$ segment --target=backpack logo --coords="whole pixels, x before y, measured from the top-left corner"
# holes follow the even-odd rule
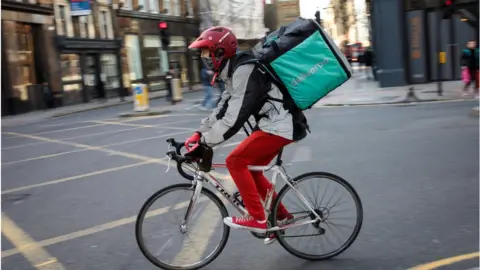
[[[316,73],[317,73],[318,69],[322,68],[324,65],[328,63],[328,59],[324,59],[324,60],[317,63],[306,72],[304,72],[300,73],[297,77],[292,80],[290,84],[295,87],[309,77]]]

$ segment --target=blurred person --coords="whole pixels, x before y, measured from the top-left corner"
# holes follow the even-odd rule
[[[464,95],[468,95],[468,87],[473,83],[474,93],[477,99],[479,96],[479,51],[477,47],[476,41],[468,41],[466,47],[462,52],[461,59],[462,71],[467,78],[467,80],[465,80],[465,84],[463,89]]]
[[[279,88],[274,84],[253,64],[240,65],[235,69],[236,65],[248,59],[251,55],[236,53],[238,45],[237,39],[229,28],[218,26],[206,30],[190,45],[188,49],[200,49],[202,59],[210,69],[214,71],[212,84],[218,75],[225,83],[225,90],[219,103],[210,116],[202,120],[200,128],[184,142],[189,155],[199,155],[196,149],[202,150],[222,143],[234,136],[248,120],[253,115],[256,119],[256,125],[253,132],[238,145],[226,158],[226,164],[231,176],[237,187],[249,214],[242,217],[225,217],[224,223],[233,228],[245,229],[265,234],[267,227],[266,217],[262,203],[266,196],[267,192],[273,188],[271,182],[260,172],[252,172],[248,171],[248,165],[268,165],[281,149],[294,141],[298,141],[306,137],[308,126],[303,112],[298,109],[286,110],[282,102],[270,101],[268,97],[280,100],[284,97]],[[282,203],[276,215],[280,221],[290,221],[293,217]],[[268,237],[264,242],[268,244],[267,240],[274,239],[274,235]]]
[[[201,71],[201,78],[204,90],[205,95],[201,105],[201,110],[209,110],[213,109],[216,104],[214,104],[213,99],[213,87],[211,83],[213,76],[214,72],[212,70],[208,69],[204,66]]]
[[[166,99],[169,103],[170,102],[174,103],[173,98],[172,81],[175,71],[172,65],[171,66],[170,64],[169,69],[165,74],[165,81],[167,88],[167,94]]]
[[[373,52],[371,48],[372,47],[367,47],[364,53],[362,58],[364,66],[365,66],[365,71],[367,79],[368,79],[372,78],[370,76],[371,74],[373,79],[373,70],[372,66],[373,60]]]

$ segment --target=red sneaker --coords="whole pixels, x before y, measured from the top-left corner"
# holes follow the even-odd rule
[[[278,221],[278,225],[284,225],[290,223],[294,218],[294,216],[290,214],[284,215],[280,215],[279,213]],[[277,240],[276,237],[275,233],[271,233],[268,237],[264,239],[264,243],[265,245],[269,245],[273,243]]]
[[[267,229],[267,224],[266,220],[262,221],[258,221],[253,218],[254,217],[249,216],[245,216],[243,217],[228,217],[224,218],[224,223],[229,226],[233,228],[250,230],[259,233],[265,233]]]

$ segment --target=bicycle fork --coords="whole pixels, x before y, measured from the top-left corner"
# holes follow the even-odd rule
[[[203,187],[203,172],[200,172],[196,173],[195,178],[192,182],[192,187],[194,187],[194,191],[189,203],[188,207],[183,220],[180,226],[180,230],[182,234],[186,233],[188,230],[188,225],[187,225],[190,220],[191,217],[196,203],[198,198],[199,198],[201,191]]]

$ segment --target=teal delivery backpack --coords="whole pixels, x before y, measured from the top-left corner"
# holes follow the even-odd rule
[[[295,21],[269,34],[253,47],[252,51],[255,59],[246,61],[250,63],[254,62],[270,75],[273,81],[280,89],[284,96],[284,102],[288,102],[302,110],[311,108],[315,103],[350,79],[352,75],[352,69],[346,58],[333,41],[321,28],[315,20],[298,18]]]

